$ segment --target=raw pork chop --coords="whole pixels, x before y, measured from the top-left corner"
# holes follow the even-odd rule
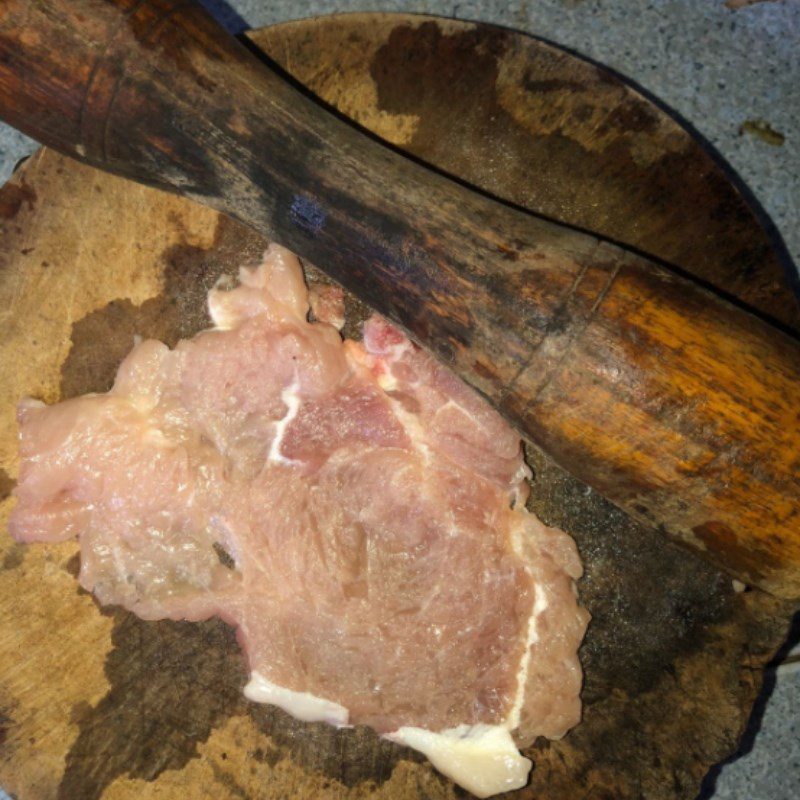
[[[10,531],[18,540],[55,542],[78,536],[81,549],[80,583],[105,604],[120,604],[145,619],[203,619],[217,615],[236,627],[252,675],[244,693],[253,700],[277,704],[300,719],[369,725],[382,735],[425,752],[437,767],[480,797],[525,784],[531,763],[515,749],[541,735],[557,739],[579,721],[581,672],[576,653],[589,616],[577,604],[573,582],[582,570],[572,539],[524,510],[528,473],[517,435],[485,402],[390,324],[375,316],[365,324],[363,342],[343,341],[332,323],[343,318],[341,295],[330,289],[315,295],[315,322],[308,322],[309,298],[298,259],[273,245],[258,268],[241,270],[239,288],[211,291],[208,304],[215,327],[169,349],[155,340],[139,343],[121,365],[112,391],[48,406],[30,399],[20,404],[21,467]]]

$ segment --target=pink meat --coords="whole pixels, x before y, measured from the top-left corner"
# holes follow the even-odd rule
[[[309,290],[309,306],[314,320],[332,325],[338,330],[342,329],[345,323],[345,306],[344,293],[341,287],[322,284],[315,284]]]
[[[21,541],[81,540],[81,584],[103,603],[119,604],[142,617],[198,620],[216,615],[236,626],[251,669],[275,684],[335,701],[350,710],[350,722],[368,724],[383,734],[408,725],[437,731],[467,723],[496,723],[507,719],[517,696],[523,655],[530,646],[530,663],[517,739],[529,743],[537,734],[558,737],[579,720],[581,671],[576,653],[589,616],[577,604],[573,582],[582,572],[574,543],[565,533],[545,527],[522,507],[528,491],[519,438],[485,402],[392,326],[375,316],[365,325],[363,342],[342,341],[337,331],[339,302],[332,293],[319,305],[318,322],[308,322],[308,294],[297,258],[273,245],[258,269],[242,270],[238,289],[212,291],[208,301],[216,327],[170,349],[155,340],[139,343],[124,361],[109,394],[85,396],[49,407],[30,399],[20,404],[21,467],[10,531]],[[529,645],[529,621],[536,602],[544,606]]]

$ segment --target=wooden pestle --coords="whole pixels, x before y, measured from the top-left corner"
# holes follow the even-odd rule
[[[225,32],[196,3],[173,0],[5,0],[0,7],[0,117],[45,144],[102,169],[196,199],[247,224],[314,263],[441,358],[558,463],[638,519],[695,548],[740,579],[787,598],[800,595],[800,343],[769,324],[670,271],[624,249],[493,201],[407,159],[325,110]]]

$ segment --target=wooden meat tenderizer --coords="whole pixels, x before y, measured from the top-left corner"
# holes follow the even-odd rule
[[[797,340],[740,308],[632,252],[488,199],[402,156],[329,112],[217,25],[196,3],[161,0],[5,0],[0,8],[0,116],[37,140],[96,167],[192,198],[236,218],[313,262],[443,360],[561,465],[636,518],[693,547],[737,577],[783,597],[800,598],[800,346]]]

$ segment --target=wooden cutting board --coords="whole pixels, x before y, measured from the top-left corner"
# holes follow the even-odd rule
[[[22,547],[4,532],[17,468],[14,405],[26,393],[52,402],[89,391],[106,391],[135,334],[172,343],[206,326],[205,293],[219,276],[258,256],[266,244],[258,236],[198,205],[103,174],[41,150],[0,190],[0,494],[0,784],[20,800],[172,800],[176,798],[450,798],[466,796],[413,752],[381,741],[367,729],[341,730],[295,722],[282,712],[243,700],[244,666],[231,631],[222,623],[146,623],[116,609],[101,609],[78,585],[76,544]],[[282,67],[339,111],[417,157],[514,203],[595,231],[678,265],[791,326],[798,322],[797,306],[784,281],[775,248],[731,181],[689,133],[656,105],[611,74],[566,52],[508,30],[419,16],[380,14],[338,16],[276,26],[253,34],[252,40]],[[521,798],[693,798],[708,767],[733,752],[761,685],[761,668],[784,639],[794,606],[754,591],[736,592],[729,578],[630,520],[532,449],[528,455],[535,471],[532,507],[548,523],[560,525],[575,535],[587,567],[580,594],[594,617],[581,654],[586,671],[584,722],[562,742],[538,742],[529,753],[536,764]],[[348,303],[350,332],[365,312],[352,298]]]

